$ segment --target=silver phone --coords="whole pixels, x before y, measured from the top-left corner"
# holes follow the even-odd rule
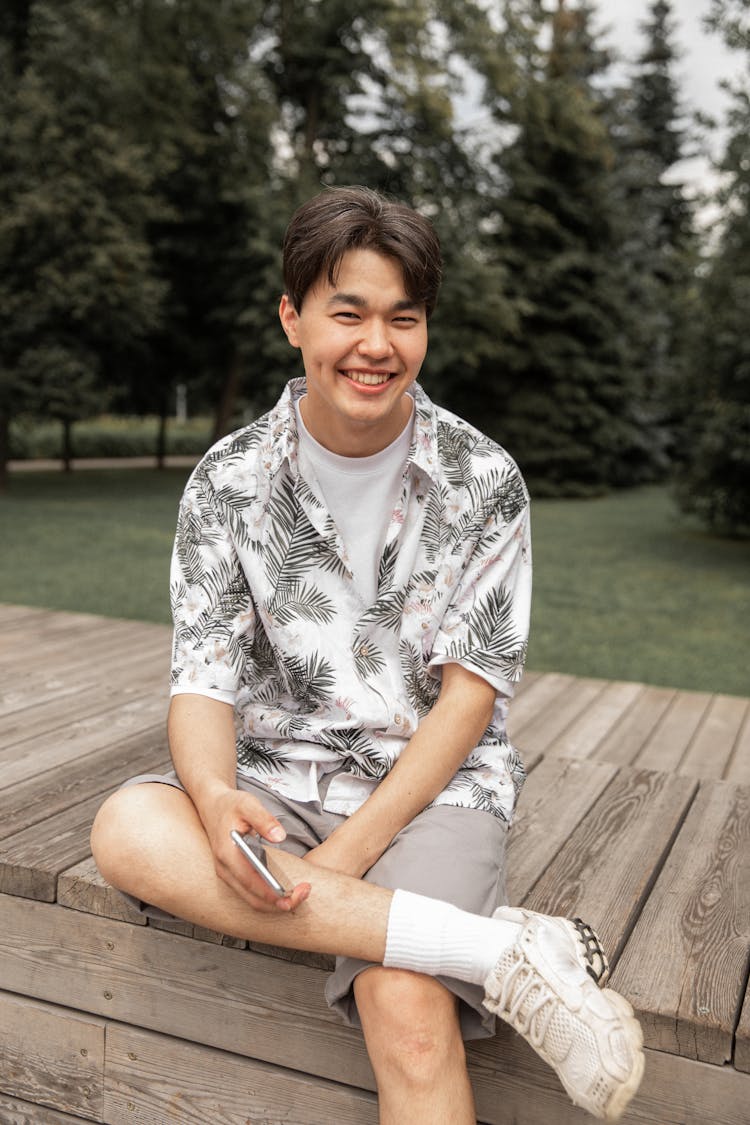
[[[232,830],[230,834],[233,841],[256,871],[279,897],[285,896],[289,893],[279,882],[266,866],[255,854],[237,830]]]

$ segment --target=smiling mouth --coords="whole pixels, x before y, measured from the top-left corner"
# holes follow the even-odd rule
[[[377,386],[385,383],[395,375],[391,372],[386,372],[364,371],[344,369],[340,372],[346,377],[357,383],[367,386]]]

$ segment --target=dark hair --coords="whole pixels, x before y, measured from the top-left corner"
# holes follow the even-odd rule
[[[430,316],[435,306],[442,277],[442,262],[439,239],[431,223],[411,207],[391,200],[368,188],[356,186],[328,189],[303,204],[293,215],[286,232],[283,245],[283,271],[286,294],[298,312],[307,293],[323,277],[334,286],[341,259],[350,250],[369,249],[396,259],[402,268],[406,293],[410,299],[425,306],[426,316]]]

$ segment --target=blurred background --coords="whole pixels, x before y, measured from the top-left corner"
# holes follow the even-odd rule
[[[447,270],[422,379],[429,395],[499,440],[518,461],[535,499],[538,590],[532,644],[533,666],[750,694],[747,655],[750,471],[750,0],[556,1],[552,0],[4,0],[0,15],[0,510],[4,523],[0,599],[166,621],[167,556],[184,470],[133,476],[6,472],[8,463],[144,454],[160,466],[170,454],[196,458],[214,439],[268,409],[299,364],[277,327],[281,238],[292,209],[326,184],[364,183],[410,202],[433,219],[443,242]]]

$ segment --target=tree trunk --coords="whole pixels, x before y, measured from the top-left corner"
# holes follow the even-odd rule
[[[10,453],[10,416],[4,411],[0,411],[0,493],[6,492],[8,472],[7,466]]]
[[[72,421],[65,418],[62,422],[62,456],[64,471],[70,472],[72,468],[73,447],[72,446]]]
[[[230,357],[226,376],[217,408],[214,423],[213,442],[217,441],[229,432],[241,384],[242,374],[242,362],[239,350],[235,345]]]
[[[157,435],[156,458],[156,467],[161,470],[165,468],[166,458],[166,447],[168,412],[168,408],[166,402],[162,401],[160,408],[159,424]]]

